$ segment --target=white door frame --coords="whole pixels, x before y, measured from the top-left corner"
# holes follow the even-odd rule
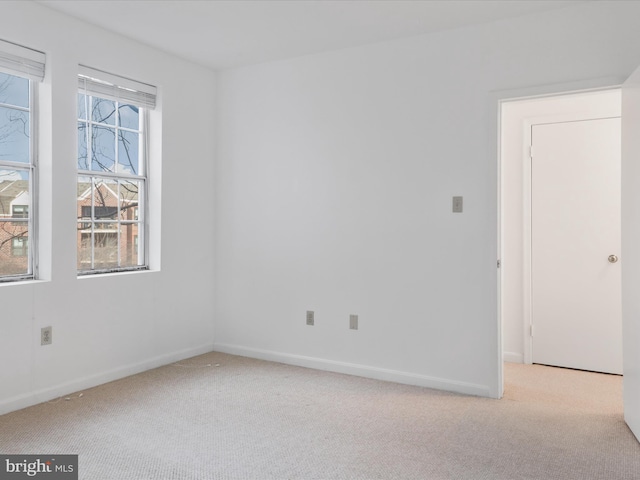
[[[640,66],[625,81],[622,88],[622,238],[622,252],[625,256],[625,263],[622,269],[622,299],[623,341],[623,367],[625,375],[623,381],[624,405],[624,419],[630,429],[640,442],[640,368],[640,321],[637,320],[640,303],[637,291],[640,281],[640,251],[637,247],[640,236],[640,218],[637,207],[640,196],[640,166],[636,160],[640,154],[640,142],[637,133],[640,122]]]
[[[491,113],[490,127],[489,158],[495,158],[496,223],[496,256],[498,268],[496,270],[496,304],[495,357],[495,382],[491,390],[491,396],[495,398],[502,398],[504,391],[502,320],[502,273],[499,267],[502,257],[502,237],[503,233],[502,216],[502,166],[500,145],[501,141],[501,117],[502,103],[529,98],[538,98],[584,92],[619,88],[626,79],[618,77],[606,77],[585,80],[576,82],[528,87],[517,89],[489,92],[488,105],[487,111]]]

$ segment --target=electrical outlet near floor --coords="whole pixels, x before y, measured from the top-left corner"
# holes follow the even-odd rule
[[[311,326],[315,325],[314,324],[314,311],[307,311],[306,314],[306,325]]]
[[[452,200],[452,209],[453,213],[462,213],[463,211],[463,197],[461,196],[454,196]]]
[[[48,345],[52,344],[52,326],[49,326],[41,328],[41,345]]]
[[[350,317],[350,329],[357,330],[358,328],[358,315],[351,314]]]

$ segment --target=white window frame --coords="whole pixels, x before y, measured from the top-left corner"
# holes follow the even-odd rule
[[[77,224],[90,223],[91,269],[78,269],[77,274],[81,276],[119,272],[149,270],[149,214],[148,210],[149,182],[149,110],[155,107],[156,88],[152,86],[84,66],[79,66],[79,93],[85,95],[85,126],[87,156],[91,156],[91,140],[90,129],[100,123],[92,121],[90,107],[92,97],[115,101],[116,112],[119,104],[133,104],[139,108],[139,130],[129,129],[119,125],[119,119],[117,114],[114,123],[108,127],[115,130],[115,154],[114,163],[115,171],[77,169],[77,179],[90,178],[92,187],[91,194],[92,218],[87,221],[79,215]],[[122,258],[121,250],[120,231],[121,225],[138,225],[137,235],[140,240],[136,246],[137,250],[138,265],[119,265],[115,267],[96,268],[95,257],[95,242],[96,226],[99,223],[107,224],[112,223],[116,226],[117,240],[117,260],[119,264]],[[120,199],[117,203],[116,220],[96,219],[93,213],[95,208],[94,190],[100,182],[114,182],[126,181],[137,182],[139,186],[137,208],[141,215],[136,219],[123,222],[120,213]],[[119,131],[139,133],[139,171],[137,175],[117,171],[118,163]],[[91,168],[91,159],[87,166]],[[78,238],[81,242],[81,233]]]
[[[38,241],[37,222],[38,214],[38,176],[37,127],[38,123],[37,108],[38,104],[37,91],[37,81],[42,80],[44,73],[44,54],[36,51],[0,40],[0,72],[29,80],[29,107],[22,107],[0,103],[1,107],[9,108],[13,110],[25,112],[29,115],[29,140],[30,158],[28,164],[0,159],[0,169],[4,168],[19,171],[28,172],[29,180],[28,184],[29,212],[27,219],[13,218],[13,212],[11,208],[11,218],[5,220],[15,223],[26,223],[27,227],[27,271],[24,273],[8,275],[0,275],[0,283],[28,280],[35,280],[38,276]],[[29,63],[27,58],[20,57],[20,53],[32,58],[39,58],[43,61],[36,65],[35,61]],[[25,65],[20,64],[18,58],[24,58]],[[13,242],[8,248],[13,252]],[[22,66],[27,67],[26,71],[20,70]],[[42,74],[33,74],[38,71]]]

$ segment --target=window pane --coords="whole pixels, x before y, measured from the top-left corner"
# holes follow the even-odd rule
[[[125,105],[121,104],[118,109],[119,115],[119,125],[122,127],[137,130],[139,130],[139,107],[132,105]]]
[[[129,224],[121,224],[120,233],[121,265],[123,267],[133,267],[142,265],[141,256],[139,255],[138,236],[141,225],[137,223]]]
[[[77,103],[78,101],[78,119],[82,120],[86,120],[87,119],[86,112],[86,108],[87,96],[79,93],[78,96]]]
[[[137,175],[139,174],[139,134],[137,133],[119,130],[118,160],[119,166],[119,171]]]
[[[29,124],[29,114],[30,113],[0,106],[0,160],[16,162],[29,163],[30,159]]]
[[[84,208],[88,206],[90,209],[91,205],[92,192],[91,185],[92,187],[92,182],[90,177],[80,176],[82,177],[78,177],[77,184],[77,191],[78,213],[78,219],[83,218],[82,212],[85,212]]]
[[[28,242],[27,238],[28,232],[26,223],[18,224],[0,220],[0,275],[24,275],[29,273],[28,250]]]
[[[23,257],[27,256],[28,252],[28,236],[22,236],[16,237],[12,239],[12,255],[15,257]]]
[[[92,162],[91,169],[95,171],[114,171],[115,159],[115,130],[111,128],[98,126],[93,126],[92,131]]]
[[[100,123],[105,123],[111,125],[115,125],[115,101],[108,100],[96,97],[92,97],[92,121]]]
[[[83,271],[95,269],[106,269],[118,267],[118,250],[117,246],[118,238],[118,234],[115,230],[114,232],[94,232],[92,237],[92,232],[81,232],[79,236],[78,261],[78,270]],[[92,263],[92,249],[93,251],[93,266]]]
[[[128,221],[137,220],[138,207],[140,186],[140,182],[127,181],[122,180],[120,184],[119,205],[120,203],[120,217],[121,221]]]
[[[87,147],[87,124],[83,122],[78,122],[78,168],[82,170],[90,170]]]
[[[13,204],[12,207],[12,218],[15,219],[28,219],[29,215],[29,206],[27,205],[17,204]]]
[[[96,220],[113,220],[117,219],[117,206],[94,206],[94,210],[93,215]]]
[[[18,106],[20,107],[29,108],[29,79],[18,77],[4,73],[0,73],[0,103]]]
[[[0,218],[12,217],[16,207],[19,212],[20,207],[26,207],[28,213],[28,206],[30,205],[29,184],[29,172],[12,169],[6,169],[4,170],[0,168]],[[3,240],[0,237],[0,242]]]
[[[29,189],[29,172],[11,169],[0,170],[0,275],[25,275],[29,273],[28,247],[29,211],[30,200]]]
[[[79,223],[78,226],[78,240],[77,263],[77,269],[81,271],[92,270],[92,260],[91,237],[91,233],[84,230],[83,225]]]
[[[106,180],[102,179],[95,182],[94,191],[94,214],[95,224],[94,229],[102,231],[111,230],[117,230],[117,223],[111,223],[110,220],[117,220],[118,194],[118,184],[117,180]]]
[[[77,190],[78,194],[77,201],[78,235],[78,262],[80,262],[81,240],[81,235],[91,231],[91,222],[88,221],[80,222],[80,220],[91,220],[92,202],[92,182],[90,177],[78,177]]]
[[[97,179],[95,183],[94,192],[94,201],[95,207],[110,207],[117,208],[118,202],[118,181],[110,179]]]
[[[94,232],[94,269],[105,269],[118,267],[118,236],[117,231],[111,232],[100,231],[98,232]]]

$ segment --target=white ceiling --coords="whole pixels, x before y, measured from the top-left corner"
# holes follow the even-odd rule
[[[525,15],[548,10],[563,8],[583,2],[579,0],[560,1],[528,0],[248,0],[84,0],[39,0],[46,6],[213,69],[222,69],[345,48]]]

